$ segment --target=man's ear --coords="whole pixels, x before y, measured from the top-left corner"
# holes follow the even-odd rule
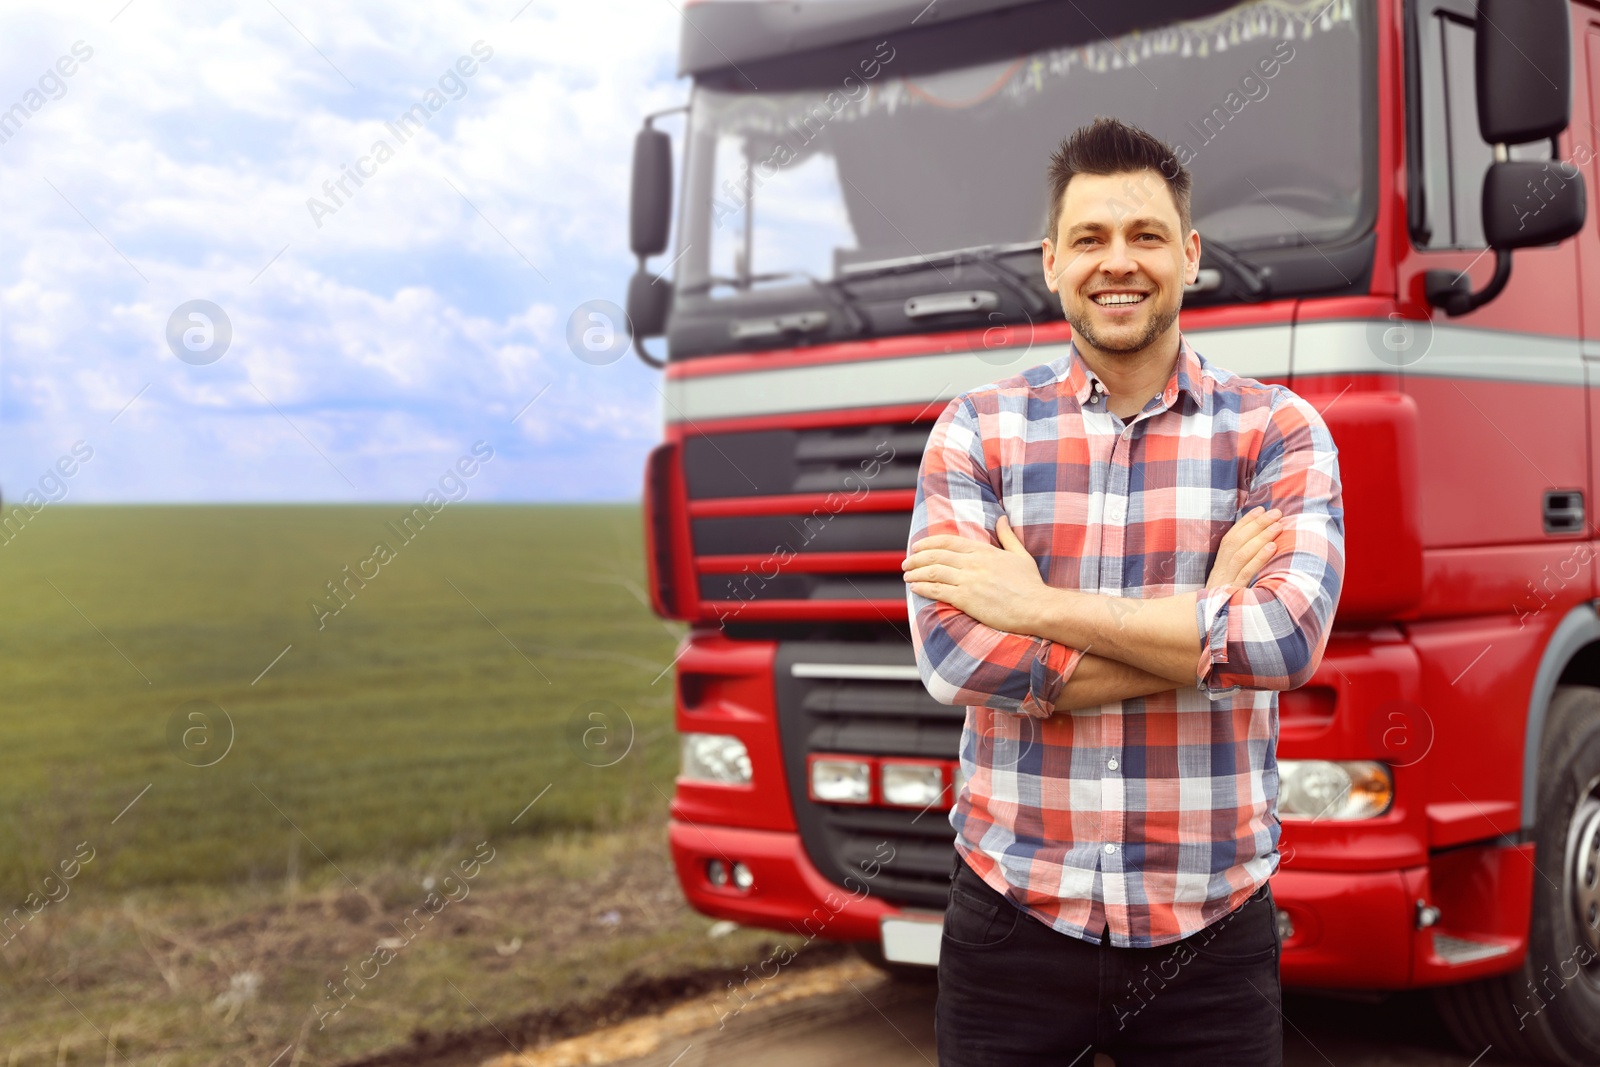
[[[1053,242],[1047,237],[1042,239],[1041,245],[1042,255],[1042,267],[1048,289],[1052,292],[1057,292],[1057,284],[1053,269],[1054,265],[1054,255]]]

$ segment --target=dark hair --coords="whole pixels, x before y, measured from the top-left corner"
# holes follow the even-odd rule
[[[1091,124],[1080,128],[1064,140],[1050,158],[1048,169],[1049,202],[1047,238],[1056,240],[1063,197],[1070,181],[1077,174],[1108,175],[1149,169],[1157,171],[1165,182],[1178,210],[1182,232],[1179,240],[1186,238],[1191,228],[1190,197],[1192,177],[1168,146],[1143,130],[1113,118],[1097,117]]]

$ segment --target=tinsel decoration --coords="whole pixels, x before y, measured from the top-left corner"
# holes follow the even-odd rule
[[[830,121],[851,122],[883,110],[891,114],[899,108],[921,106],[968,107],[997,96],[1019,99],[1044,92],[1046,79],[1063,78],[1076,71],[1094,73],[1138,67],[1142,61],[1163,57],[1204,58],[1261,41],[1308,39],[1353,23],[1352,0],[1258,0],[1212,16],[1038,53],[1021,62],[995,64],[996,80],[981,91],[958,100],[942,100],[932,88],[939,80],[937,75],[914,80],[915,86],[891,76],[869,84],[868,91],[830,117]],[[747,132],[761,131],[782,137],[830,94],[815,92],[780,95],[740,94],[727,100],[717,125]]]

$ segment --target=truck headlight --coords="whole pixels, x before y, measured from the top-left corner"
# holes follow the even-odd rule
[[[936,807],[944,798],[943,766],[937,763],[886,762],[881,763],[880,784],[884,804],[922,808]]]
[[[727,735],[686,733],[681,735],[680,752],[680,776],[687,779],[723,784],[746,785],[752,781],[751,762],[745,745],[739,738]]]
[[[827,803],[850,803],[865,804],[871,801],[871,765],[868,761],[839,758],[813,758],[810,763],[809,775],[810,796],[815,800]]]
[[[1372,818],[1384,814],[1391,805],[1394,793],[1392,774],[1385,764],[1368,761],[1279,760],[1280,788],[1278,810],[1281,819],[1345,821]]]

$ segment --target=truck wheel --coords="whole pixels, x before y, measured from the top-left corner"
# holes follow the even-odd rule
[[[858,941],[853,943],[854,950],[868,963],[895,981],[915,985],[937,984],[937,968],[919,965],[887,961],[883,955],[881,946],[878,942],[868,941]]]
[[[1477,1055],[1492,1043],[1497,1055],[1531,1057],[1575,1067],[1600,1063],[1600,687],[1558,686],[1550,704],[1541,747],[1535,831],[1536,867],[1528,953],[1521,967],[1506,975],[1434,991],[1442,1018],[1466,1052]]]

